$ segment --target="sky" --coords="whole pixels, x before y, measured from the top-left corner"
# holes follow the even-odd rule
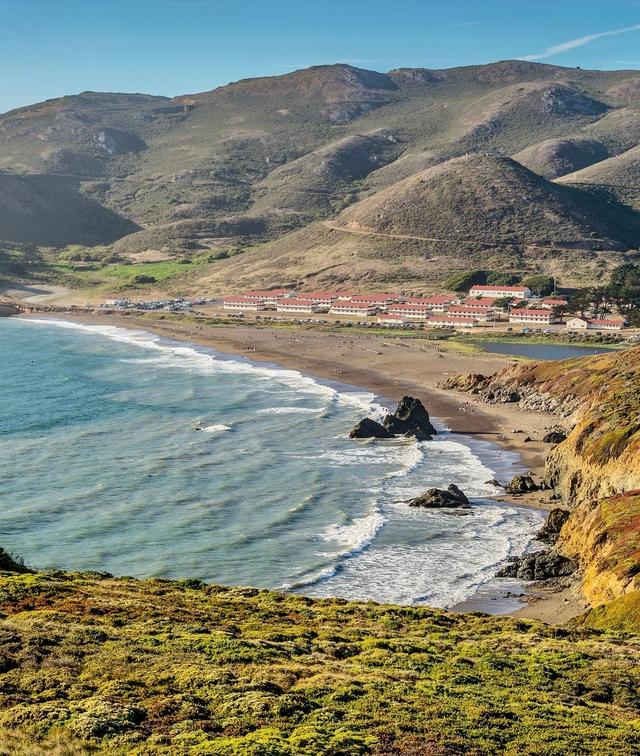
[[[381,71],[403,66],[442,68],[519,58],[569,66],[604,69],[640,69],[640,0],[384,0],[233,0],[0,0],[0,112],[59,96],[88,90],[150,93],[169,96],[204,91],[240,78],[279,74],[312,65],[340,62]]]

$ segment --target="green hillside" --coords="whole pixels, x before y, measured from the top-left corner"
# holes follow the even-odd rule
[[[638,639],[478,614],[462,615],[424,608],[352,603],[337,599],[317,600],[247,588],[228,588],[192,581],[138,580],[95,574],[0,572],[0,751],[17,756],[38,753],[81,754],[202,754],[270,756],[350,756],[361,754],[405,756],[582,753],[625,756],[637,753],[640,682],[636,661]]]

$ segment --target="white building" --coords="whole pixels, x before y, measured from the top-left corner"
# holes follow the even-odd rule
[[[269,290],[259,290],[249,291],[244,294],[244,297],[260,301],[270,307],[275,307],[278,301],[286,297],[290,297],[295,293],[288,289],[271,289]]]
[[[375,314],[376,308],[372,305],[350,301],[337,301],[330,308],[329,313],[333,315],[367,316]]]
[[[380,324],[393,327],[403,327],[408,325],[407,320],[402,315],[386,313],[381,315],[377,318],[377,322]]]
[[[405,297],[403,301],[406,304],[413,304],[422,305],[428,307],[431,312],[445,312],[449,306],[453,304],[459,304],[461,300],[458,297],[449,295],[436,295],[429,297]]]
[[[540,304],[542,308],[552,309],[557,308],[564,308],[568,305],[568,301],[564,299],[556,298],[544,298]]]
[[[429,306],[424,304],[392,304],[387,307],[388,313],[408,319],[417,320],[424,320],[431,314],[431,310]]]
[[[262,301],[254,298],[250,298],[243,296],[231,296],[233,297],[228,297],[223,300],[223,310],[242,311],[262,311],[266,309],[266,304]]]
[[[533,324],[542,325],[550,325],[559,321],[552,309],[538,309],[516,308],[511,310],[509,317],[509,323]]]
[[[568,330],[593,330],[620,331],[625,327],[626,321],[622,318],[596,319],[583,318],[579,317],[574,317],[567,321],[566,326]]]
[[[450,315],[447,312],[442,314],[434,315],[430,316],[427,322],[430,326],[441,327],[466,328],[478,326],[478,320],[462,317],[457,317]]]
[[[388,294],[367,294],[363,295],[354,295],[349,299],[350,303],[360,305],[366,305],[377,308],[381,310],[386,310],[389,305],[398,301],[399,299],[398,295]]]
[[[313,314],[328,309],[311,301],[295,298],[283,298],[277,301],[276,308],[277,312],[284,313]]]
[[[328,308],[338,299],[338,295],[336,292],[324,291],[316,291],[318,292],[300,293],[297,298],[297,299],[311,302],[321,307]]]
[[[472,297],[467,297],[462,304],[466,307],[470,307],[478,309],[478,310],[495,309],[495,304],[498,298],[492,297],[482,297],[478,298]]]
[[[475,320],[482,322],[492,321],[494,318],[494,310],[491,308],[479,308],[466,305],[454,306],[448,307],[447,314],[451,316]]]
[[[522,286],[483,285],[482,285],[473,285],[469,292],[469,296],[483,297],[504,298],[527,299],[532,296],[532,292],[528,287]]]

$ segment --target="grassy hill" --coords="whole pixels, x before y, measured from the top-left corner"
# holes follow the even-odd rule
[[[338,216],[338,225],[392,235],[407,235],[445,240],[484,243],[536,244],[558,247],[590,247],[604,249],[626,248],[640,237],[640,216],[622,207],[610,206],[602,209],[582,193],[549,182],[511,159],[486,155],[470,155],[448,161],[418,173],[351,206]]]
[[[243,80],[208,92],[169,99],[145,95],[84,92],[0,115],[0,166],[5,182],[36,181],[42,208],[26,227],[22,211],[6,202],[0,209],[0,240],[60,246],[71,243],[107,245],[117,240],[121,253],[157,250],[184,255],[230,243],[253,247],[258,243],[278,239],[317,220],[332,219],[346,207],[446,161],[469,154],[512,155],[543,177],[556,179],[583,169],[594,169],[640,144],[640,102],[637,71],[586,71],[519,61],[505,61],[495,64],[439,70],[401,68],[383,74],[346,65],[318,66],[282,76]],[[588,213],[596,218],[593,229],[578,223],[576,239],[584,232],[605,239],[602,250],[639,243],[631,215],[621,215],[608,194],[594,193],[581,183],[576,189],[587,195]],[[87,216],[92,232],[66,220],[56,209],[59,191],[70,192],[71,208]],[[474,214],[469,194],[443,199],[443,217]],[[530,212],[517,232],[536,239],[536,220],[546,214],[544,197],[537,213]],[[511,244],[512,224],[493,224],[488,235],[495,242]],[[458,254],[468,263],[484,249],[465,246]],[[500,194],[497,214],[509,215],[511,199]],[[396,265],[411,268],[413,261],[398,247]],[[550,233],[566,230],[564,219],[545,224]],[[370,274],[380,277],[375,259],[370,257]],[[32,200],[25,194],[19,205],[29,207]],[[566,211],[565,193],[559,213]],[[581,204],[575,192],[571,204]]]
[[[589,189],[597,196],[609,196],[635,209],[640,211],[640,145],[618,155],[602,161],[582,170],[563,176],[561,180],[564,185]]]
[[[137,580],[92,573],[12,572],[22,566],[9,562],[0,573],[0,751],[17,756],[40,754],[201,754],[271,756],[355,756],[421,756],[582,753],[627,756],[637,752],[640,680],[636,661],[638,638],[583,629],[555,628],[534,622],[476,614],[463,615],[428,609],[307,598],[246,588],[229,588],[192,581]]]
[[[47,246],[60,247],[75,243],[87,245],[106,244],[138,230],[138,226],[133,222],[120,216],[108,208],[79,193],[77,180],[57,175],[19,175],[0,172],[0,233],[8,240]]]

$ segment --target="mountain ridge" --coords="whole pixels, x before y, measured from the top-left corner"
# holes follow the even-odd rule
[[[58,248],[64,243],[111,245],[116,241],[120,254],[154,249],[173,255],[231,244],[253,250],[321,220],[333,220],[347,208],[429,167],[468,155],[485,154],[515,158],[547,180],[570,185],[608,226],[624,217],[631,219],[640,206],[640,188],[604,195],[565,178],[578,171],[602,169],[614,179],[622,163],[614,159],[640,143],[640,71],[589,71],[523,61],[501,61],[491,64],[444,69],[398,68],[382,73],[344,64],[316,66],[276,76],[243,79],[206,92],[167,97],[141,94],[83,92],[0,114],[0,170],[5,174],[47,176],[52,195],[48,206],[55,207],[55,195],[67,190],[70,177],[76,180],[72,204],[97,203],[114,222],[92,239],[70,230],[62,212],[39,227],[36,218],[32,237],[11,231],[18,226],[14,211],[0,205],[0,241],[28,242]],[[632,220],[613,248],[640,246]],[[472,216],[473,208],[468,198],[449,202],[446,212]],[[410,264],[399,248],[397,265]],[[509,210],[502,197],[497,212]],[[509,244],[508,235],[496,239]]]

